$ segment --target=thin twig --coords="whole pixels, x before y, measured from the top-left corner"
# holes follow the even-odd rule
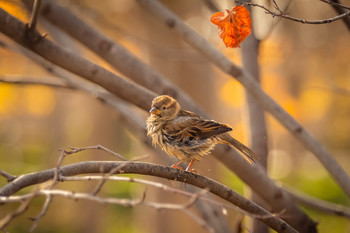
[[[327,0],[325,1],[321,0],[321,1],[329,3],[332,7],[338,14],[342,14],[350,10],[350,7],[345,6],[339,3],[339,0]],[[347,18],[343,18],[343,21],[347,28],[350,33],[350,17],[345,17]]]
[[[321,1],[328,4],[332,6],[335,6],[340,7],[344,9],[350,10],[350,7],[348,6],[344,6],[346,5],[341,4],[338,2],[330,0],[319,0]]]
[[[41,211],[36,217],[31,219],[32,220],[34,221],[32,227],[30,228],[30,232],[33,232],[37,227],[41,219],[44,217],[48,210],[50,204],[52,200],[52,195],[48,194],[50,195],[46,195],[45,203],[44,204]]]
[[[94,196],[98,194],[101,190],[103,186],[111,175],[115,174],[117,172],[121,169],[122,169],[124,165],[122,164],[120,165],[119,165],[112,169],[110,171],[106,176],[102,170],[103,178],[97,186],[95,190],[95,191],[92,192],[92,196],[93,194]]]
[[[187,209],[183,209],[182,211],[197,222],[200,226],[206,230],[211,233],[215,233],[215,231],[213,227],[212,227],[205,221],[201,218],[194,214],[190,211]]]
[[[277,4],[275,5],[276,9],[279,12],[275,12],[269,9],[264,6],[254,3],[243,2],[241,1],[236,0],[237,3],[245,4],[246,5],[256,7],[263,9],[266,13],[272,15],[272,17],[280,17],[291,20],[297,22],[305,24],[322,24],[331,23],[337,20],[345,18],[350,16],[350,11],[348,12],[343,13],[334,17],[329,18],[320,20],[309,20],[301,19],[288,15],[288,14],[281,11]]]
[[[58,79],[54,77],[42,77],[25,75],[21,74],[22,75],[16,75],[12,74],[10,75],[0,75],[0,83],[14,84],[23,85],[42,85],[55,88],[64,88],[71,89],[71,87],[67,86],[64,81]]]
[[[165,209],[169,210],[182,211],[184,212],[202,227],[209,230],[209,232],[213,232],[212,228],[206,224],[203,220],[193,214],[188,210],[195,202],[198,198],[206,192],[206,190],[202,190],[191,197],[188,201],[183,204],[164,203],[152,202],[145,201],[145,191],[140,199],[114,198],[109,197],[107,198],[100,197],[90,194],[86,193],[66,191],[66,190],[53,189],[49,190],[45,189],[37,192],[19,196],[13,197],[21,200],[25,199],[27,203],[29,201],[34,197],[40,195],[45,195],[47,198],[41,211],[39,215],[33,219],[34,221],[33,225],[30,230],[31,233],[37,226],[41,218],[45,215],[52,200],[53,196],[62,196],[70,199],[77,200],[87,200],[96,202],[102,204],[108,204],[119,205],[127,207],[134,207],[140,205],[151,207],[160,210]],[[21,215],[23,207],[20,210],[15,212],[16,216]],[[15,217],[14,215],[8,220],[11,221]]]
[[[8,182],[12,181],[17,178],[17,177],[10,174],[0,169],[0,176],[2,176],[6,178]]]
[[[37,22],[38,15],[39,13],[39,9],[41,4],[41,0],[34,0],[33,8],[28,28],[34,30],[36,26]]]
[[[0,221],[0,229],[4,229],[12,220],[23,213],[27,210],[30,203],[34,197],[36,194],[37,196],[37,191],[34,191],[29,197],[29,198],[24,199],[24,200],[20,206],[13,212],[8,214],[2,219]]]
[[[127,159],[118,153],[115,152],[101,145],[95,145],[97,146],[80,147],[69,147],[70,151],[65,152],[68,154],[70,154],[77,153],[81,151],[88,150],[102,150],[114,156],[123,161],[128,161],[128,159]]]
[[[93,181],[97,180],[99,181],[103,180],[114,181],[120,181],[137,183],[142,184],[160,189],[169,192],[182,195],[184,196],[191,197],[195,196],[195,194],[179,189],[177,189],[161,183],[142,179],[129,177],[111,176],[107,177],[103,175],[85,176],[76,176],[72,177],[64,176],[61,177],[61,181]],[[234,206],[219,202],[210,197],[204,196],[206,195],[202,195],[198,198],[203,201],[208,202],[217,206],[220,208],[232,209],[241,213],[252,217],[261,219],[264,218],[268,218],[272,216],[270,215],[264,216],[259,215],[255,215]],[[272,215],[278,217],[280,218],[284,216],[285,210],[283,210],[278,213],[273,213]],[[10,203],[14,201],[14,199],[9,199]]]
[[[61,153],[57,162],[57,164],[54,171],[54,175],[52,181],[52,182],[49,187],[49,189],[56,185],[57,183],[60,179],[61,174],[60,173],[60,168],[62,164],[64,159],[67,155],[67,153],[63,150],[61,150]]]

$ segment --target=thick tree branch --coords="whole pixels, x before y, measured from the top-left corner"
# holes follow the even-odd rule
[[[124,99],[127,99],[134,104],[144,109],[150,109],[151,102],[156,95],[152,92],[145,88],[140,86],[133,82],[119,76],[63,48],[58,46],[46,38],[42,37],[37,31],[33,30],[28,31],[25,25],[17,19],[6,13],[4,10],[0,9],[0,32],[1,32],[23,46],[35,52],[46,59],[73,73],[77,74],[85,78],[94,83],[97,83],[114,94]]]
[[[350,208],[345,206],[332,203],[316,198],[301,192],[290,187],[284,186],[284,187],[287,191],[292,197],[294,199],[298,202],[303,205],[314,209],[322,212],[334,215],[341,216],[348,218],[350,218]]]
[[[282,220],[276,217],[267,211],[225,186],[211,179],[193,173],[180,171],[172,168],[153,164],[137,162],[125,162],[103,161],[88,161],[59,167],[59,173],[64,176],[73,176],[81,174],[94,173],[108,173],[115,168],[115,174],[127,174],[129,173],[155,176],[163,178],[187,183],[203,189],[207,189],[212,193],[226,200],[244,210],[257,216],[261,216],[260,220],[279,232],[297,232]],[[22,175],[10,183],[0,189],[0,196],[9,196],[22,189],[31,185],[42,183],[50,179],[54,178],[56,168],[46,170],[30,174]]]
[[[54,1],[42,0],[41,14],[56,26],[64,31],[71,36],[76,39],[98,55],[103,59],[114,67],[124,75],[141,85],[159,94],[167,94],[172,96],[178,100],[184,107],[202,115],[205,115],[204,111],[181,89],[143,62],[121,45],[105,36],[97,30],[91,27],[81,20],[67,9],[59,5]],[[22,1],[29,9],[32,1]]]

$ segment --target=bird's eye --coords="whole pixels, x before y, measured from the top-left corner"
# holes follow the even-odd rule
[[[167,108],[164,106],[163,105],[162,110],[165,110]]]

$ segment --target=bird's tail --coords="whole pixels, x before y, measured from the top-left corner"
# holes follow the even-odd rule
[[[221,134],[220,137],[220,142],[228,145],[234,148],[239,150],[244,156],[243,156],[248,162],[252,164],[252,163],[261,158],[250,149],[240,142],[232,137],[228,134]]]

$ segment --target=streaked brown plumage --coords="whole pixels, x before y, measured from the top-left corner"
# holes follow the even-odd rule
[[[181,161],[172,165],[172,167],[179,168],[178,166],[182,161],[189,162],[189,165],[186,170],[189,170],[194,161],[199,159],[210,152],[217,143],[226,144],[237,149],[243,154],[245,159],[250,163],[252,163],[259,157],[246,146],[230,136],[227,132],[233,130],[229,125],[220,123],[212,120],[206,120],[189,111],[182,110],[181,107],[177,101],[171,97],[166,95],[162,95],[157,97],[153,100],[150,112],[150,115],[147,120],[147,135],[151,137],[154,146],[158,146],[168,154],[177,158]]]

